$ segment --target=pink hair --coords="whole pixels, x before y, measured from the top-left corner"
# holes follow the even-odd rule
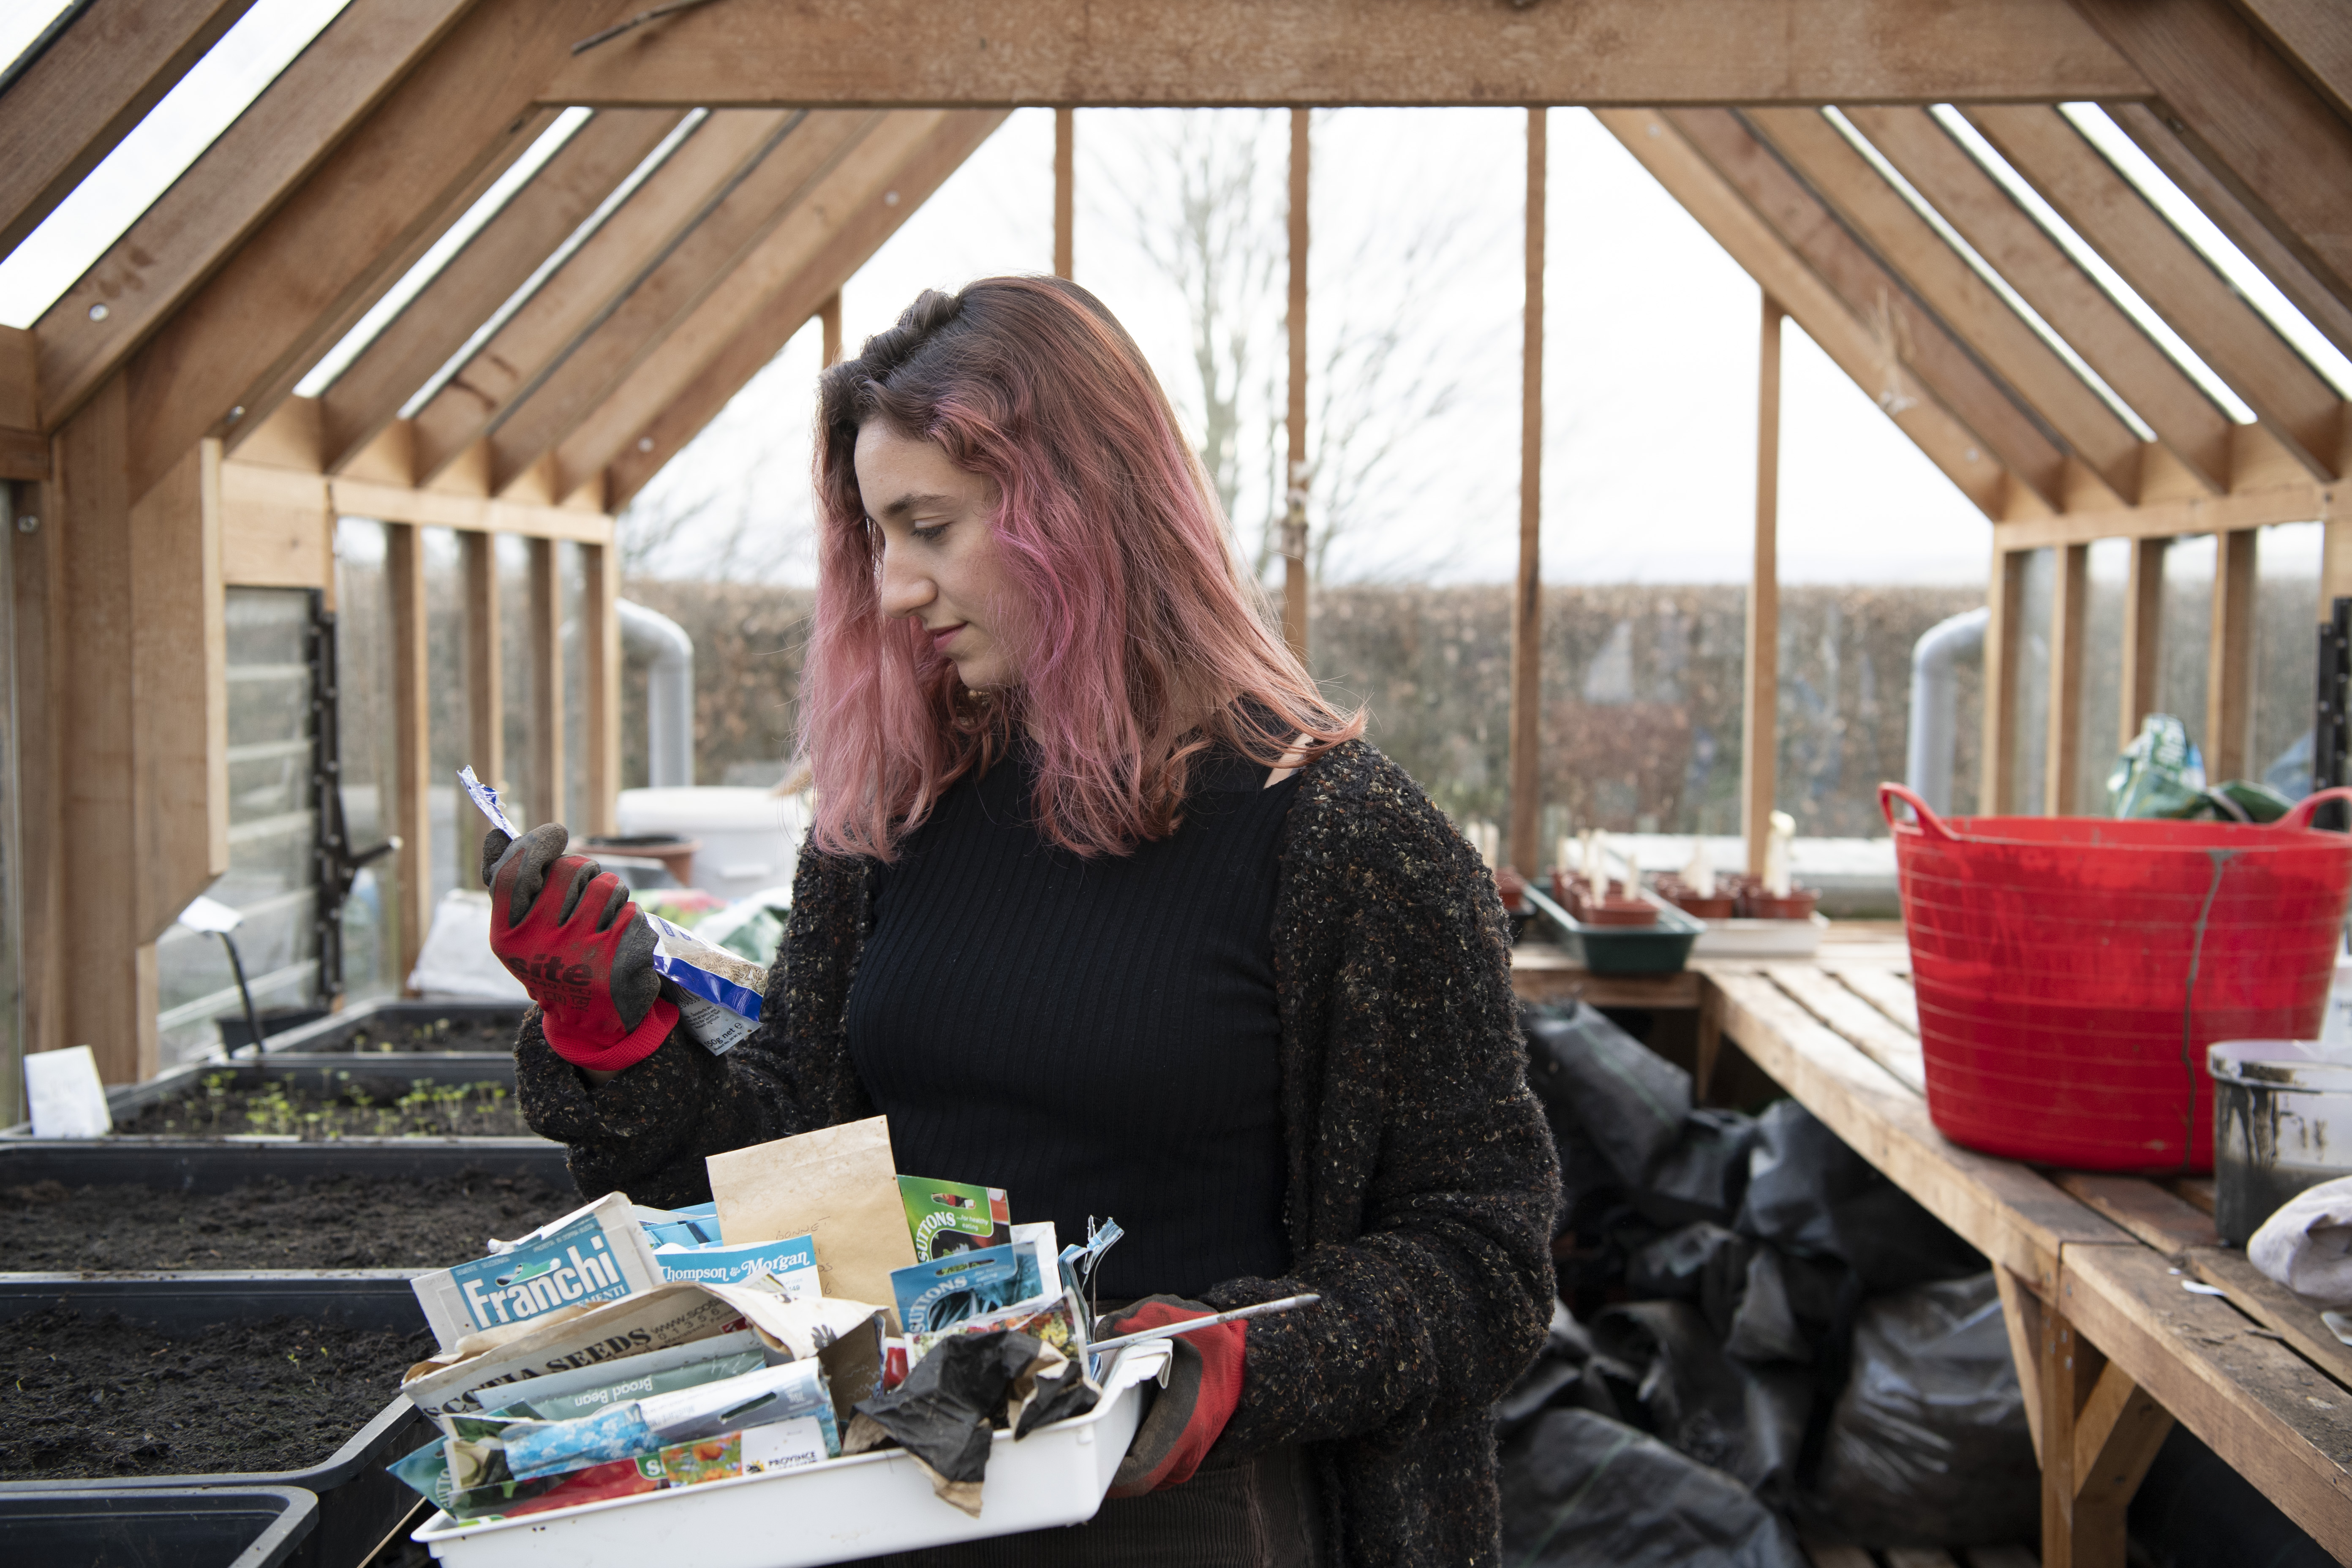
[[[800,745],[817,792],[814,842],[826,851],[887,858],[953,781],[999,757],[1020,727],[1034,738],[1038,763],[1034,817],[1044,837],[1082,856],[1119,852],[1173,832],[1181,820],[1189,759],[1217,742],[1271,767],[1294,748],[1309,758],[1361,732],[1361,714],[1337,714],[1262,616],[1263,595],[1241,574],[1207,481],[1141,352],[1099,300],[1065,279],[1010,277],[978,280],[952,296],[927,290],[897,322],[822,377],[815,471],[820,516],[820,585],[801,692]],[[859,497],[854,461],[857,429],[877,417],[905,437],[936,441],[956,465],[993,479],[1003,500],[992,524],[1010,574],[1028,599],[1019,689],[998,695],[971,693],[913,622],[887,619],[879,606],[880,540]]]

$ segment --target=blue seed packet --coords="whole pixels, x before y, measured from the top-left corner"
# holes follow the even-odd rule
[[[890,1275],[896,1304],[907,1336],[932,1332],[963,1320],[1003,1310],[1022,1299],[1020,1260],[1013,1247],[1005,1246],[953,1254],[894,1270]]]

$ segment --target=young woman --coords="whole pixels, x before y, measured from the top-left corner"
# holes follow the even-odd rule
[[[1052,1218],[1066,1238],[1107,1215],[1126,1227],[1097,1280],[1139,1325],[1311,1290],[1321,1305],[1186,1336],[1175,1384],[1157,1400],[1099,1516],[1084,1527],[919,1555],[926,1564],[1186,1564],[1186,1568],[1492,1563],[1500,1550],[1490,1407],[1542,1344],[1553,1295],[1548,1247],[1559,1188],[1545,1122],[1525,1083],[1501,908],[1491,878],[1421,790],[1335,712],[1262,619],[1202,475],[1142,353],[1094,297],[1066,281],[1011,277],[923,297],[822,381],[816,473],[823,534],[819,604],[800,700],[817,806],[759,1034],[719,1058],[677,1033],[648,964],[652,940],[617,881],[564,849],[561,826],[484,846],[496,948],[540,1000],[517,1045],[520,1103],[534,1128],[568,1144],[580,1187],[667,1205],[704,1199],[707,1154],[885,1112],[900,1171],[1005,1188],[1017,1218]]]

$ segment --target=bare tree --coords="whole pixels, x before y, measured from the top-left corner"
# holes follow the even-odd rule
[[[1174,127],[1145,143],[1145,178],[1107,182],[1119,191],[1138,249],[1184,300],[1201,421],[1201,457],[1238,538],[1255,522],[1254,569],[1263,580],[1279,558],[1286,491],[1286,217],[1282,200],[1287,141],[1275,114],[1202,110],[1171,116]],[[1434,428],[1459,403],[1458,343],[1430,326],[1432,303],[1477,236],[1468,213],[1439,209],[1402,228],[1383,226],[1354,237],[1339,267],[1316,268],[1350,281],[1314,295],[1310,385],[1309,569],[1316,582],[1328,581],[1337,546],[1430,505],[1433,487],[1445,487],[1447,511],[1458,512],[1477,488],[1439,466],[1413,474],[1399,458],[1439,437]],[[1377,563],[1353,563],[1353,575],[1411,576],[1435,563],[1445,549],[1433,529],[1430,542]],[[1255,517],[1239,515],[1245,485]]]

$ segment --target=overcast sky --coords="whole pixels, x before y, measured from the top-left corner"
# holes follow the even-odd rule
[[[1758,288],[1587,113],[1558,110],[1549,118],[1543,568],[1549,581],[1736,581],[1746,577],[1754,501]],[[1516,110],[1347,110],[1316,117],[1309,323],[1318,359],[1339,335],[1390,318],[1402,322],[1403,355],[1451,391],[1441,408],[1391,416],[1391,457],[1328,562],[1334,578],[1507,579],[1517,560],[1526,116]],[[1980,515],[1791,323],[1784,339],[1780,533],[1781,576],[1798,582],[1978,583],[1986,572],[1990,530]],[[341,0],[262,0],[108,164],[0,269],[0,321],[28,323],[338,8]],[[656,564],[677,575],[716,570],[719,541],[741,527],[732,574],[780,581],[809,580],[807,436],[817,349],[810,328],[650,487],[640,504],[656,510],[710,503]],[[1051,267],[1052,117],[1047,110],[1016,111],[845,289],[845,332],[853,348],[926,288]],[[1172,111],[1080,111],[1076,275],[1118,312],[1151,357],[1181,413],[1197,423],[1200,400],[1181,296],[1147,258],[1138,231],[1174,221],[1166,145],[1180,127]],[[1227,144],[1256,138],[1265,222],[1279,236],[1286,118],[1225,110],[1218,132]],[[0,18],[0,58],[10,58],[58,6],[32,0]],[[1278,356],[1255,363],[1248,413],[1280,396]],[[1276,432],[1261,418],[1245,435],[1244,468],[1262,478]],[[1237,534],[1253,547],[1267,488],[1258,482],[1236,504]],[[1267,355],[1280,355],[1277,321],[1256,321]],[[1443,266],[1405,259],[1435,240]]]
[[[1589,114],[1571,110],[1549,115],[1543,558],[1549,581],[1744,581],[1754,515],[1759,289]],[[1428,213],[1461,216],[1471,236],[1424,310],[1462,386],[1454,410],[1406,437],[1394,466],[1415,504],[1334,556],[1332,575],[1506,580],[1517,567],[1526,116],[1516,110],[1349,110],[1317,117],[1311,214],[1309,334],[1361,298],[1395,292],[1383,238],[1418,233]],[[1982,516],[1791,322],[1784,333],[1780,563],[1789,582],[1967,583],[1983,580],[1991,535]],[[845,338],[853,349],[926,288],[1051,267],[1051,112],[1018,111],[896,235],[844,290]],[[811,328],[649,489],[645,504],[658,508],[721,491],[709,527],[730,527],[748,503],[784,578],[806,580],[806,427],[818,349]],[[1173,117],[1167,111],[1080,111],[1076,276],[1121,314],[1188,417],[1200,407],[1181,301],[1135,243],[1131,179]],[[1273,180],[1283,179],[1286,123],[1263,116]]]

